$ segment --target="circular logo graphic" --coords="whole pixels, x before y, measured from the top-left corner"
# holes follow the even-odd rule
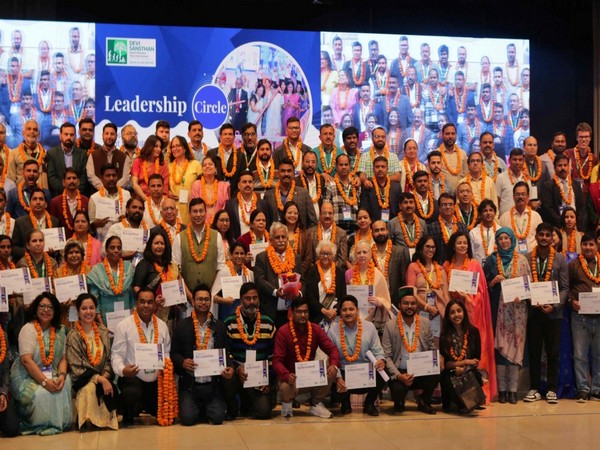
[[[199,88],[196,92],[192,100],[192,114],[194,118],[202,123],[205,128],[210,129],[217,129],[227,120],[228,107],[227,98],[223,91],[218,87],[213,85],[206,85]]]

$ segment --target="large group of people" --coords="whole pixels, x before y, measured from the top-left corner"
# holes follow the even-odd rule
[[[102,128],[102,143],[93,142],[95,123],[89,119],[60,125],[60,146],[38,152],[39,123],[27,120],[25,142],[36,143],[7,150],[0,124],[3,171],[0,180],[0,426],[4,435],[58,433],[75,427],[129,427],[142,412],[156,417],[159,425],[209,423],[216,425],[243,415],[268,420],[279,402],[281,415],[289,420],[298,411],[297,398],[308,396],[308,414],[321,418],[350,414],[358,403],[366,415],[379,416],[384,390],[392,397],[392,414],[402,414],[410,390],[421,413],[435,414],[438,399],[444,412],[471,413],[455,386],[457,378],[473,372],[485,398],[476,405],[519,402],[519,370],[529,367],[530,389],[523,401],[557,403],[559,398],[600,399],[595,292],[600,286],[598,259],[598,162],[590,147],[592,128],[584,122],[576,127],[577,146],[567,150],[565,132],[554,135],[551,148],[540,157],[535,136],[509,151],[508,168],[495,150],[494,138],[486,130],[478,137],[481,151],[464,151],[457,143],[457,125],[448,122],[441,128],[442,143],[420,163],[415,139],[404,140],[404,159],[389,149],[386,128],[375,126],[370,147],[361,152],[357,127],[342,130],[343,148],[335,145],[336,126],[325,122],[320,128],[321,144],[312,149],[300,140],[300,119],[292,115],[286,122],[286,139],[274,150],[252,122],[242,124],[243,148],[234,145],[235,127],[227,122],[219,128],[220,142],[216,148],[204,148],[202,123],[190,121],[188,136],[171,136],[168,122],[158,121],[156,131],[139,149],[135,127],[122,127],[123,148],[116,148],[117,126],[109,122]],[[416,353],[431,355],[434,371],[415,375]],[[471,274],[473,286],[464,285],[465,273]]]

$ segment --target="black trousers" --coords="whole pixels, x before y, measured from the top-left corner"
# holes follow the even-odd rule
[[[20,435],[20,419],[17,412],[12,400],[8,400],[7,409],[0,413],[0,431],[3,437],[14,437]]]
[[[385,387],[387,382],[383,380],[379,373],[375,372],[376,376],[376,386],[371,388],[350,389],[345,392],[337,392],[336,396],[337,395],[343,405],[349,406],[350,398],[350,394],[362,394],[367,393],[366,397],[364,401],[364,406],[373,405]],[[342,370],[342,375],[345,380],[345,372],[346,371]]]
[[[440,375],[428,375],[430,376],[415,377],[412,384],[408,386],[396,379],[391,379],[388,383],[392,398],[395,404],[404,404],[406,396],[410,390],[421,389],[423,391],[420,397],[423,402],[429,405],[431,404],[432,395],[440,380]],[[402,373],[406,373],[406,371],[401,371]]]
[[[532,307],[529,311],[527,326],[527,335],[529,355],[529,365],[530,389],[534,389],[539,390],[541,381],[541,365],[542,351],[545,345],[547,361],[547,389],[551,391],[557,392],[560,360],[560,335],[562,319],[557,319],[551,318],[540,310]]]
[[[181,425],[190,426],[195,424],[205,418],[211,423],[217,425],[221,424],[224,420],[226,411],[226,403],[220,390],[218,384],[211,382],[206,383],[195,383],[188,388],[179,390],[179,416]]]
[[[234,417],[238,415],[239,409],[237,397],[239,396],[241,408],[247,410],[254,419],[267,420],[271,418],[272,411],[276,405],[277,391],[276,384],[272,380],[276,377],[271,377],[270,388],[268,393],[264,393],[256,388],[244,388],[242,383],[237,374],[228,380],[224,380],[223,388],[227,405],[227,411]]]
[[[150,382],[145,382],[136,377],[120,377],[118,380],[118,386],[121,393],[121,402],[124,418],[132,418],[143,411],[153,416],[157,416],[158,400],[158,381]]]

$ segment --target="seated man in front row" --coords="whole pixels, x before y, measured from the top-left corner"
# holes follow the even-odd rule
[[[288,323],[279,328],[275,337],[275,346],[273,358],[273,367],[277,375],[279,392],[282,403],[281,415],[285,418],[293,417],[292,401],[299,394],[310,392],[311,396],[309,414],[322,418],[332,418],[332,413],[324,406],[323,401],[329,393],[336,378],[338,368],[340,364],[340,357],[336,346],[327,336],[320,326],[309,321],[309,309],[308,300],[304,296],[292,300],[291,311],[292,316]],[[326,373],[320,374],[327,377],[326,383],[320,386],[300,388],[296,386],[297,377],[295,363],[302,362],[314,361],[317,348],[321,349],[328,357]]]
[[[382,339],[382,345],[386,361],[387,369],[390,379],[388,383],[394,404],[394,412],[401,414],[404,410],[406,396],[409,390],[422,389],[422,393],[417,400],[418,410],[428,414],[435,414],[436,410],[430,405],[433,392],[440,380],[440,374],[417,377],[407,372],[407,361],[411,353],[434,350],[435,348],[429,320],[420,316],[417,311],[416,289],[409,287],[399,288],[400,305],[399,305],[400,313],[397,318],[391,319],[386,323]]]

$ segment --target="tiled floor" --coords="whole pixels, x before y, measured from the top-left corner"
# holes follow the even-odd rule
[[[577,403],[573,400],[562,400],[556,405],[549,405],[544,401],[528,404],[521,401],[516,405],[494,403],[485,410],[469,416],[460,416],[441,413],[431,416],[416,411],[416,407],[407,403],[407,411],[401,416],[391,416],[388,412],[392,405],[390,401],[383,401],[380,417],[363,416],[362,412],[326,420],[308,416],[306,406],[294,411],[294,417],[288,420],[280,417],[278,406],[271,421],[256,421],[249,419],[238,419],[220,426],[198,425],[191,427],[178,426],[157,427],[152,418],[137,420],[134,427],[117,431],[70,432],[48,437],[29,436],[9,440],[0,438],[0,449],[22,450],[115,449],[138,450],[165,449],[254,449],[259,450],[282,449],[375,449],[380,450],[400,448],[421,449],[539,449],[576,450],[596,447],[598,440],[597,426],[600,421],[600,402]]]

